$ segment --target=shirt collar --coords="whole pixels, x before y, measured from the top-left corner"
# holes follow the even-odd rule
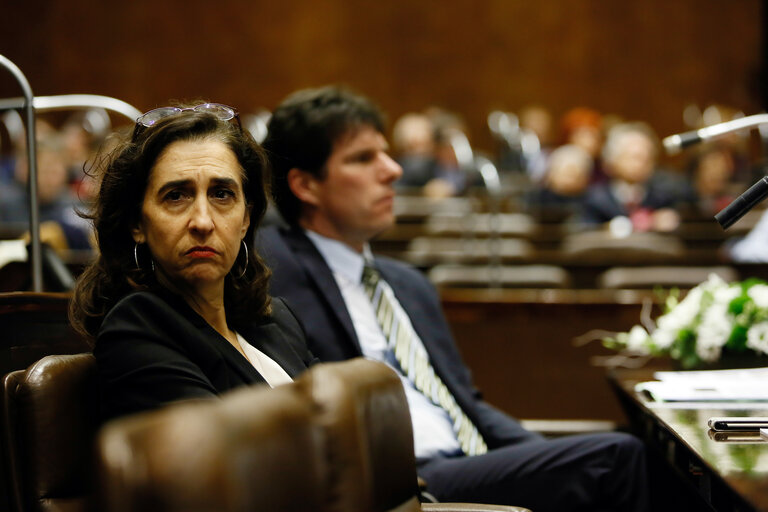
[[[368,243],[364,243],[362,255],[344,243],[337,240],[326,237],[310,230],[305,230],[306,235],[311,240],[326,262],[334,274],[340,274],[352,282],[358,283],[361,282],[363,270],[366,261],[373,262],[373,256]]]

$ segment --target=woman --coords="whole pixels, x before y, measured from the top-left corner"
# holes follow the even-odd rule
[[[92,214],[100,257],[83,272],[74,292],[70,314],[74,328],[96,340],[94,349],[100,382],[102,413],[105,419],[156,407],[174,401],[215,396],[239,386],[266,382],[273,386],[289,381],[313,362],[299,323],[281,300],[270,300],[267,290],[269,271],[252,251],[253,233],[267,208],[266,160],[263,151],[241,127],[235,109],[218,104],[206,104],[188,108],[164,107],[140,116],[130,140],[120,143],[102,163],[101,183]]]

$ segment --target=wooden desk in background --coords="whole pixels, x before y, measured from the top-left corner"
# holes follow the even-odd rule
[[[605,380],[605,368],[593,365],[594,358],[616,355],[614,351],[605,348],[597,341],[581,346],[574,346],[573,339],[595,328],[611,331],[626,331],[640,320],[643,300],[655,297],[651,291],[581,290],[446,289],[442,289],[441,295],[444,311],[464,360],[472,371],[474,379],[487,401],[517,418],[538,419],[589,419],[610,420],[623,425],[625,420],[616,400]]]
[[[664,403],[654,402],[635,392],[634,388],[636,383],[653,379],[653,369],[636,370],[615,370],[609,373],[609,380],[636,434],[646,442],[651,452],[669,465],[679,481],[666,487],[696,494],[707,505],[718,511],[768,511],[768,443],[755,434],[746,438],[742,435],[734,442],[734,436],[717,440],[707,427],[708,418],[715,416],[768,416],[768,404],[745,405],[709,403]]]

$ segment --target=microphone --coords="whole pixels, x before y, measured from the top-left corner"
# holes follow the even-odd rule
[[[700,142],[704,142],[725,134],[743,129],[750,128],[768,123],[768,114],[758,114],[712,125],[700,129],[669,136],[663,139],[663,144],[668,154],[676,154],[682,149]]]
[[[726,229],[732,225],[764,199],[768,194],[768,176],[762,178],[728,205],[715,215],[715,218],[722,228]]]

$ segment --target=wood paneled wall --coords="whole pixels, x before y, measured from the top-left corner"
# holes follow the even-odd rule
[[[585,105],[628,118],[647,120],[663,135],[682,130],[681,112],[686,103],[725,103],[755,114],[761,106],[762,1],[678,0],[671,2],[660,0],[570,0],[535,2],[516,0],[393,0],[385,2],[346,0],[257,0],[121,1],[7,0],[0,5],[0,51],[24,70],[36,94],[92,93],[116,96],[143,110],[165,104],[170,99],[206,98],[235,105],[243,111],[274,107],[288,92],[303,87],[341,81],[371,96],[394,118],[407,111],[436,104],[462,113],[478,147],[492,149],[484,120],[492,108],[515,110],[533,102],[547,106],[557,115],[573,106]],[[13,81],[0,69],[0,97],[19,95]]]

